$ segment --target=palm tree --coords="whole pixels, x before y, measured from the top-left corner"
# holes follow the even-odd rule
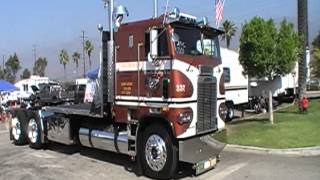
[[[68,53],[65,49],[61,49],[63,50],[60,50],[59,56],[59,60],[60,64],[62,64],[64,67],[64,78],[66,81],[66,65],[69,61],[69,57]]]
[[[228,20],[225,20],[222,25],[222,30],[223,28],[224,34],[222,36],[222,40],[226,40],[226,43],[228,49],[230,45],[230,42],[232,38],[235,34],[237,27],[236,28],[235,24]]]
[[[36,75],[43,76],[45,75],[45,71],[48,63],[46,58],[44,57],[39,57],[36,61],[34,66],[33,69],[33,73]]]
[[[298,15],[298,31],[299,35],[301,38],[301,50],[299,59],[298,64],[298,84],[299,86],[298,91],[299,99],[301,99],[304,95],[305,97],[306,91],[307,70],[306,53],[306,48],[308,45],[308,35],[307,37],[308,31],[308,4],[307,0],[299,0],[297,1]]]
[[[94,47],[90,41],[88,39],[85,43],[85,49],[87,53],[89,60],[89,65],[91,70],[91,63],[92,65],[91,60],[91,54],[94,48]]]
[[[78,72],[79,63],[80,57],[81,56],[80,53],[76,52],[74,52],[72,56],[72,58],[75,64],[76,64],[77,72]]]

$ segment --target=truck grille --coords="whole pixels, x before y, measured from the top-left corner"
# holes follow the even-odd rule
[[[200,74],[203,75],[207,75],[211,76],[213,73],[213,68],[210,66],[201,65],[199,66],[200,72]]]
[[[211,76],[199,76],[198,83],[198,104],[197,109],[198,113],[197,115],[198,119],[197,120],[197,133],[200,133],[212,130],[215,130],[217,127],[216,109],[217,107],[217,87],[216,83],[217,81],[215,77]]]

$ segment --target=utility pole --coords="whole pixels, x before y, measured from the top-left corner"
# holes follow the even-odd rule
[[[5,55],[3,55],[2,58],[2,70],[4,73],[5,65]]]
[[[302,47],[302,52],[300,53],[299,64],[298,81],[299,89],[298,94],[299,92],[299,99],[301,99],[306,93],[306,86],[307,72],[307,68],[306,51],[308,47],[308,4],[307,0],[298,0],[298,6],[297,4],[298,10],[298,33],[301,38],[302,36],[302,41],[301,45]]]
[[[36,75],[35,66],[36,66],[37,56],[36,46],[34,43],[32,51],[33,53],[34,59],[34,63],[33,74]]]
[[[81,37],[82,41],[83,55],[82,54],[83,64],[83,71],[84,69],[83,74],[84,79],[85,77],[86,69],[85,54],[85,39],[88,37],[85,36],[85,32],[83,29]]]

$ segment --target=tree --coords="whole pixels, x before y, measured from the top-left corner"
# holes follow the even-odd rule
[[[274,22],[271,19],[267,21],[259,17],[254,17],[249,23],[245,23],[243,27],[242,32],[240,39],[240,45],[239,60],[242,65],[244,69],[244,73],[252,77],[262,78],[267,77],[273,79],[275,67],[275,45],[277,33]]]
[[[320,48],[320,30],[317,35],[313,41],[312,44],[314,48]]]
[[[235,34],[237,28],[236,28],[235,24],[228,20],[225,20],[222,25],[222,28],[224,32],[224,34],[222,34],[222,40],[226,40],[226,45],[228,49],[230,45],[230,42],[232,38]]]
[[[320,78],[320,48],[316,47],[314,47],[312,53],[312,59],[310,63],[312,77],[316,78]]]
[[[312,57],[310,62],[311,72],[312,77],[320,79],[320,30],[318,34],[315,38],[312,43],[313,47],[312,52],[311,50]]]
[[[88,39],[86,42],[85,40],[85,49],[87,53],[89,60],[89,64],[91,70],[92,63],[91,60],[91,56],[93,49],[94,51],[94,46],[92,44]]]
[[[35,63],[34,67],[33,68],[33,74],[36,75],[43,76],[45,75],[45,71],[48,63],[45,57],[39,57]]]
[[[79,61],[81,56],[80,53],[76,52],[74,52],[72,56],[72,58],[75,64],[76,64],[77,71],[78,73]]]
[[[4,70],[5,72],[4,68],[1,67],[0,70],[0,79],[5,79],[5,77]]]
[[[21,76],[20,74],[20,79],[26,79],[30,78],[31,74],[31,72],[26,68],[25,68],[22,74]]]
[[[69,62],[69,57],[68,53],[65,49],[61,49],[63,50],[60,50],[59,56],[59,60],[60,64],[62,64],[64,68],[64,78],[66,81],[66,66]]]
[[[17,73],[21,68],[19,59],[16,53],[13,54],[15,55],[10,55],[10,56],[6,62],[5,65],[6,67],[4,75],[6,80],[7,80],[13,83],[15,82]]]
[[[240,39],[240,47],[239,60],[244,69],[244,74],[248,75],[251,77],[266,78],[270,81],[274,80],[277,77],[291,72],[298,58],[299,50],[299,39],[298,34],[294,31],[294,27],[292,23],[288,23],[285,19],[280,24],[279,32],[278,32],[272,19],[267,20],[267,21],[259,17],[254,17],[249,23],[245,23],[243,27]],[[272,100],[272,93],[269,89],[269,103],[270,121],[273,125]]]
[[[280,24],[280,26],[276,41],[276,54],[277,62],[276,71],[276,75],[284,75],[292,72],[293,69],[298,59],[298,56],[301,51],[299,45],[300,47],[300,39],[297,33],[298,32],[295,32],[293,23],[289,23],[285,18]]]

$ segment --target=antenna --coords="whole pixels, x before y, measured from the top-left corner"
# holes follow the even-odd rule
[[[157,18],[158,16],[158,0],[154,0],[154,18]]]
[[[32,45],[33,49],[32,50],[34,58],[34,64],[36,64],[37,57],[37,53],[36,46],[35,44]]]
[[[164,25],[167,17],[167,13],[169,4],[169,0],[167,0],[166,3],[166,7],[164,17],[163,23]]]

